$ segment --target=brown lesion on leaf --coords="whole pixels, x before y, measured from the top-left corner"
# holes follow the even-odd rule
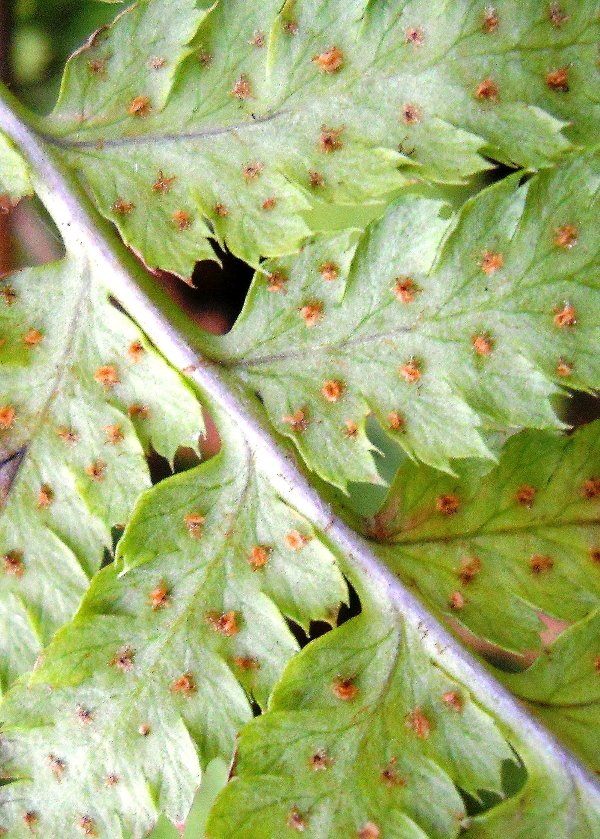
[[[103,365],[95,371],[94,376],[95,381],[102,385],[106,390],[110,390],[116,385],[120,383],[120,377],[117,368],[113,365]]]
[[[88,61],[86,65],[89,73],[93,76],[98,78],[105,79],[107,74],[106,69],[107,60],[99,57]]]
[[[381,780],[387,787],[392,788],[398,787],[398,788],[406,786],[407,782],[406,779],[398,774],[397,765],[397,757],[392,757],[385,768],[381,772]]]
[[[457,591],[453,591],[450,595],[448,599],[448,606],[451,610],[455,611],[459,611],[463,609],[465,605],[465,599],[461,592]]]
[[[122,216],[130,215],[135,208],[135,204],[120,197],[112,204],[112,211],[116,214]]]
[[[378,825],[371,821],[368,821],[360,828],[357,834],[357,839],[382,839],[382,834],[380,829]]]
[[[344,66],[344,54],[337,46],[333,46],[319,54],[312,57],[312,62],[316,64],[321,72],[328,74],[332,74],[337,72]]]
[[[214,206],[214,213],[220,218],[224,218],[229,216],[229,208],[225,204],[221,202],[217,202]]]
[[[150,735],[151,731],[151,727],[148,723],[144,723],[140,725],[138,729],[138,733],[143,737],[147,737]]]
[[[139,118],[146,118],[151,113],[152,109],[150,100],[148,96],[136,96],[131,101],[128,107],[127,111],[129,115]]]
[[[110,788],[116,786],[119,782],[119,776],[113,773],[107,776],[105,782],[105,786]]]
[[[323,187],[325,183],[325,179],[323,175],[319,172],[315,170],[309,170],[309,181],[310,187],[314,189],[318,188]]]
[[[155,56],[150,58],[149,63],[150,68],[156,71],[163,69],[167,65],[167,61],[165,57],[159,56]]]
[[[592,547],[589,552],[590,558],[594,563],[600,565],[600,547]]]
[[[48,763],[51,770],[57,782],[60,783],[62,779],[65,769],[65,763],[66,762],[52,753],[48,755]]]
[[[184,519],[185,525],[190,536],[195,539],[199,539],[202,535],[203,527],[206,517],[200,513],[196,512],[192,512],[185,515]]]
[[[437,497],[435,502],[436,510],[443,515],[448,516],[452,516],[458,513],[460,508],[460,499],[456,494],[448,493],[449,494],[444,494]]]
[[[96,461],[86,467],[86,472],[89,477],[94,481],[99,483],[104,480],[105,475],[107,467],[106,463],[100,460],[96,460]]]
[[[286,275],[279,271],[274,271],[266,275],[267,285],[267,291],[274,293],[279,293],[283,291],[289,278]]]
[[[388,413],[387,420],[389,430],[396,432],[404,432],[406,427],[406,423],[405,419],[401,413],[395,410]]]
[[[567,378],[571,376],[573,372],[574,368],[574,364],[565,360],[561,357],[558,362],[556,368],[556,372],[559,377],[563,378]]]
[[[230,91],[231,95],[240,100],[248,100],[252,95],[251,84],[246,74],[241,74]]]
[[[405,39],[406,43],[411,44],[416,47],[422,46],[425,40],[425,35],[424,31],[422,27],[408,27],[405,31]]]
[[[239,656],[234,658],[234,664],[239,668],[244,671],[254,671],[260,669],[260,664],[258,660],[253,657],[243,656]]]
[[[556,246],[562,249],[572,249],[578,242],[578,231],[577,227],[571,224],[566,224],[557,229],[554,235],[553,241]]]
[[[170,691],[175,694],[179,694],[188,697],[195,693],[197,689],[194,676],[191,672],[188,671],[184,673],[171,683]]]
[[[52,503],[54,499],[55,495],[53,490],[47,483],[43,483],[40,487],[38,491],[37,502],[37,509],[45,509],[49,507]]]
[[[393,292],[397,299],[404,304],[409,304],[414,302],[417,293],[419,293],[420,289],[411,277],[397,277],[394,285]]]
[[[561,28],[569,19],[569,15],[565,13],[560,3],[558,2],[550,2],[548,9],[548,18],[550,23],[557,29]]]
[[[57,436],[66,444],[69,445],[75,445],[79,440],[79,435],[73,428],[62,426],[56,429]]]
[[[31,328],[23,337],[23,341],[26,346],[31,348],[39,345],[43,340],[43,334],[39,330]]]
[[[413,384],[419,381],[422,376],[421,366],[419,360],[416,359],[412,359],[399,367],[399,374],[408,384]]]
[[[261,208],[264,211],[270,211],[275,208],[277,204],[277,200],[275,196],[271,196],[266,198],[262,201]]]
[[[319,141],[319,147],[320,151],[326,154],[341,150],[343,148],[342,135],[345,130],[344,126],[337,128],[328,127],[324,125],[322,125]]]
[[[297,34],[299,28],[297,20],[289,18],[282,21],[282,26],[283,30],[287,35],[291,35],[293,36]]]
[[[105,425],[103,429],[106,435],[107,442],[112,445],[116,445],[124,440],[124,435],[119,425],[114,424]]]
[[[11,428],[14,424],[16,416],[16,412],[15,408],[11,405],[0,406],[0,429],[7,430]]]
[[[306,816],[301,813],[297,807],[292,807],[287,814],[287,819],[286,823],[289,828],[303,833],[306,830],[308,822]]]
[[[165,176],[163,170],[160,169],[156,180],[151,187],[153,191],[160,194],[165,194],[169,192],[173,184],[177,178],[177,176]]]
[[[515,499],[517,503],[529,509],[531,509],[534,503],[537,493],[537,488],[528,484],[519,486],[515,494]]]
[[[137,340],[131,343],[128,349],[127,353],[130,360],[134,363],[139,363],[144,355],[145,351],[141,341]]]
[[[249,40],[249,44],[259,49],[265,48],[266,40],[265,33],[261,30],[256,30],[253,34],[252,38]]]
[[[561,329],[574,327],[577,323],[577,313],[574,307],[570,304],[565,304],[562,309],[554,308],[554,317],[553,319],[556,326]]]
[[[401,115],[403,122],[407,125],[411,125],[420,122],[423,116],[422,111],[415,103],[405,103],[401,109]]]
[[[23,552],[18,550],[11,550],[3,555],[2,560],[3,569],[6,574],[13,576],[19,579],[23,577],[25,570],[25,565],[23,559]]]
[[[413,711],[407,714],[405,718],[405,727],[413,731],[416,736],[420,739],[428,739],[431,733],[432,725],[429,719],[425,714],[420,707],[416,707]]]
[[[129,417],[133,419],[144,420],[148,419],[150,415],[150,410],[148,406],[140,403],[132,403],[128,408],[128,413]]]
[[[172,214],[171,218],[173,223],[180,232],[182,232],[190,228],[192,224],[192,218],[191,214],[187,210],[179,209]]]
[[[309,423],[307,408],[302,408],[297,410],[292,415],[284,415],[282,418],[282,422],[290,425],[292,430],[296,433],[302,433],[307,430]]]
[[[568,93],[570,89],[569,79],[570,69],[568,65],[546,73],[546,83],[550,90],[557,92]]]
[[[3,285],[0,291],[0,295],[7,306],[12,306],[16,302],[17,298],[17,292],[12,286],[8,285]]]
[[[264,169],[264,164],[258,161],[252,161],[242,167],[242,174],[245,180],[249,182],[257,179]]]
[[[343,432],[344,436],[348,439],[356,439],[359,431],[357,423],[351,419],[347,419],[344,423]]]
[[[313,300],[306,303],[298,310],[301,317],[304,321],[306,326],[310,328],[314,327],[322,317],[324,307],[322,302],[318,300]]]
[[[497,10],[493,7],[489,7],[485,9],[483,22],[482,26],[484,33],[489,34],[497,31],[500,25],[500,19]]]
[[[494,251],[486,250],[483,254],[479,264],[482,272],[489,276],[502,268],[504,264],[504,258],[502,253]]]
[[[483,101],[496,102],[499,100],[499,88],[495,81],[490,78],[486,78],[476,87],[475,94],[476,98]]]
[[[344,702],[353,702],[358,696],[360,691],[357,685],[355,684],[356,676],[345,676],[339,675],[332,681],[331,690],[335,697]]]
[[[127,645],[118,650],[110,662],[111,666],[115,667],[123,672],[131,672],[133,669],[135,656],[135,652],[131,646]]]
[[[482,565],[481,560],[476,556],[464,557],[458,570],[458,577],[464,585],[470,584],[480,573]]]
[[[197,53],[197,58],[200,65],[205,68],[210,66],[212,63],[212,54],[205,49],[201,48]]]
[[[540,575],[553,569],[554,565],[554,561],[550,556],[542,554],[534,554],[531,558],[529,562],[530,569],[534,575]]]
[[[446,706],[455,712],[458,713],[462,712],[464,705],[464,701],[462,695],[457,691],[447,691],[442,694],[442,700]]]
[[[79,722],[83,725],[87,725],[91,724],[94,718],[92,711],[79,705],[76,709],[76,716]]]
[[[250,567],[255,571],[265,566],[268,562],[272,551],[272,547],[267,545],[255,545],[251,551],[248,560]]]
[[[590,500],[600,497],[600,477],[592,476],[584,481],[582,485],[582,494],[585,499]]]
[[[95,823],[90,816],[85,815],[80,817],[78,824],[79,827],[82,831],[85,836],[95,837],[98,835],[96,829]]]
[[[319,749],[310,757],[309,764],[313,771],[318,772],[323,771],[331,767],[334,761],[328,754],[325,749]]]
[[[231,637],[239,633],[239,629],[236,611],[231,611],[220,613],[212,611],[205,615],[205,621],[215,633],[223,635],[226,637]]]
[[[328,261],[323,263],[319,266],[319,272],[324,280],[328,282],[333,282],[338,278],[340,269],[337,263],[332,261]]]
[[[30,831],[32,833],[36,833],[39,820],[37,813],[33,811],[27,811],[23,816],[23,821],[25,825]]]
[[[164,580],[161,580],[157,586],[150,592],[149,601],[153,611],[157,611],[170,605],[170,597],[169,590]]]
[[[483,357],[489,356],[492,352],[494,346],[494,342],[488,333],[483,333],[472,336],[471,343],[476,354]]]
[[[345,383],[339,380],[326,380],[321,389],[321,394],[325,400],[333,403],[338,402],[343,395],[346,388]]]
[[[294,529],[287,533],[284,539],[286,546],[292,550],[297,551],[301,550],[309,542],[311,537],[301,533],[298,530]]]

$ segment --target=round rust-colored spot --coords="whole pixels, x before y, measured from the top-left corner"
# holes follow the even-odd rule
[[[132,99],[128,107],[128,114],[140,118],[145,118],[150,114],[152,109],[149,97],[145,96],[137,96]]]
[[[569,67],[563,67],[550,72],[546,76],[546,82],[548,87],[552,90],[558,92],[566,93],[570,91],[569,78]]]
[[[531,557],[529,565],[531,570],[536,576],[554,569],[554,561],[549,555],[535,554]]]
[[[418,706],[417,708],[406,716],[405,721],[406,728],[411,729],[419,739],[428,739],[431,733],[431,723],[427,716],[423,712]]]
[[[477,87],[475,93],[476,98],[485,101],[497,102],[499,98],[499,89],[497,85],[493,80],[488,78],[482,81]]]
[[[321,72],[329,74],[335,73],[341,69],[344,63],[344,56],[341,50],[338,47],[334,46],[315,56],[311,59],[319,68]]]
[[[346,677],[342,676],[337,676],[334,680],[331,686],[332,693],[339,699],[346,702],[350,702],[355,700],[359,693],[359,689],[355,683],[355,676],[350,676]]]
[[[448,516],[454,515],[459,511],[460,503],[458,496],[454,494],[444,494],[436,498],[436,510],[442,514]]]
[[[345,384],[338,380],[326,380],[321,389],[321,394],[325,400],[334,403],[338,401],[344,393],[345,389]]]
[[[292,429],[295,433],[303,433],[308,428],[309,422],[306,409],[299,409],[290,415],[286,415],[281,418],[283,422],[290,425]]]

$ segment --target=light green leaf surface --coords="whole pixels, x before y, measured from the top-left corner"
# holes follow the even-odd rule
[[[522,753],[527,752],[526,762],[528,773],[528,780],[521,792],[471,821],[470,827],[464,835],[464,839],[534,839],[594,839],[600,836],[600,810],[596,798],[550,756],[528,749],[525,743]]]
[[[314,239],[298,257],[269,261],[256,276],[242,314],[231,333],[215,342],[216,352],[264,401],[275,428],[293,439],[308,465],[322,477],[342,488],[347,481],[378,480],[363,425],[369,410],[411,456],[437,468],[452,471],[451,459],[492,456],[482,432],[489,429],[508,430],[523,426],[560,428],[549,398],[561,384],[583,389],[600,386],[600,359],[590,350],[600,338],[600,242],[599,211],[600,157],[594,152],[572,158],[554,171],[538,175],[520,187],[518,175],[510,177],[472,198],[455,218],[443,204],[417,195],[400,198],[360,239],[353,231]]]
[[[498,0],[491,17],[486,2],[405,0],[399,3],[337,0],[296,2],[227,0],[210,4],[184,0],[140,0],[73,57],[67,68],[57,109],[40,127],[65,161],[84,176],[100,207],[147,263],[189,277],[195,261],[213,254],[206,237],[215,236],[246,261],[293,252],[311,230],[304,217],[316,198],[333,204],[371,201],[406,182],[406,173],[443,182],[457,183],[490,166],[488,157],[530,169],[549,166],[570,146],[562,129],[576,142],[593,142],[597,136],[597,10],[595,1],[571,2],[559,26],[539,0]]]
[[[201,409],[193,393],[144,340],[136,326],[110,303],[108,289],[92,263],[84,255],[70,255],[59,262],[15,273],[0,281],[0,460],[3,464],[0,521],[0,681],[3,690],[18,674],[31,669],[38,651],[49,642],[57,628],[71,618],[93,574],[112,545],[111,528],[126,525],[137,497],[151,484],[144,453],[151,447],[171,461],[179,445],[196,447],[203,428]]]
[[[584,757],[596,772],[600,770],[600,613],[598,609],[566,630],[544,652],[529,669],[522,673],[505,674],[503,678],[508,687],[525,700],[543,723],[555,731],[570,748]]]
[[[223,792],[209,820],[207,835],[211,839],[266,839],[293,836],[297,830],[317,839],[360,836],[370,822],[380,831],[363,835],[396,839],[440,839],[457,836],[467,814],[457,786],[477,797],[480,790],[501,791],[501,763],[515,757],[490,717],[475,704],[467,692],[424,655],[418,636],[385,601],[385,593],[364,591],[362,614],[308,646],[288,667],[271,700],[268,713],[252,722],[242,733],[235,768],[236,777]],[[347,694],[340,692],[348,679]]]
[[[0,211],[6,212],[23,197],[31,194],[33,190],[27,165],[22,157],[14,148],[12,143],[0,132],[0,199],[4,202],[0,207]]]
[[[453,839],[458,836],[512,839],[527,836],[547,839],[550,824],[553,839],[582,839],[597,835],[600,813],[597,802],[576,800],[574,780],[552,760],[528,755],[526,745],[520,752],[526,755],[527,779],[522,791],[472,820],[456,787],[476,798],[486,789],[502,793],[501,781],[516,758],[490,719],[465,689],[444,674],[442,657],[435,662],[424,656],[420,640],[378,592],[375,606],[360,588],[364,613],[310,645],[290,664],[274,693],[268,713],[250,723],[241,734],[234,778],[218,798],[207,828],[207,839],[269,839],[294,836],[298,831],[313,839],[348,837],[359,839]],[[356,696],[342,701],[334,692],[340,678],[352,675]]]
[[[3,705],[2,774],[18,780],[0,789],[1,824],[16,838],[30,835],[22,815],[35,812],[39,835],[66,838],[81,836],[80,818],[91,818],[97,836],[113,839],[143,835],[163,811],[175,824],[185,819],[204,766],[217,755],[229,761],[238,729],[252,717],[251,696],[263,707],[283,668],[299,647],[283,616],[307,627],[311,620],[335,621],[339,605],[347,596],[346,585],[332,557],[308,522],[280,501],[239,437],[223,423],[220,428],[224,443],[222,453],[201,466],[163,481],[143,496],[119,545],[117,561],[97,574],[73,622],[60,630],[28,685],[23,681],[9,692]],[[253,550],[261,546],[266,554],[258,560]],[[106,782],[114,774],[119,782]]]
[[[464,464],[456,478],[407,462],[401,466],[385,506],[370,525],[370,534],[381,543],[376,551],[404,580],[447,617],[457,621],[479,637],[518,653],[541,648],[540,632],[545,628],[539,617],[540,612],[562,621],[578,621],[600,606],[600,422],[594,422],[569,437],[527,431],[508,440],[497,467],[483,475],[480,463]]]
[[[600,770],[598,732],[600,720],[600,526],[600,421],[579,429],[571,438],[527,431],[507,441],[498,466],[487,473],[475,462],[460,468],[456,479],[406,461],[400,468],[386,504],[369,526],[371,535],[381,543],[376,552],[401,578],[447,619],[494,645],[525,655],[519,666],[525,668],[531,650],[540,651],[539,657],[527,670],[510,674],[494,671],[514,693],[528,701],[541,720],[596,770]],[[572,624],[550,646],[541,647],[548,618]]]

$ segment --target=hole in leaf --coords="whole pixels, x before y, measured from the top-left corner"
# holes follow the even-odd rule
[[[502,795],[486,790],[478,791],[479,801],[461,788],[460,792],[464,802],[467,815],[472,817],[485,812],[500,804],[506,798],[514,797],[523,789],[528,777],[526,768],[515,753],[515,760],[503,760],[501,771]]]

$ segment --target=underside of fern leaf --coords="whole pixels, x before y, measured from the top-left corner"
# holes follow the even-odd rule
[[[598,423],[568,434],[562,406],[567,390],[592,392],[600,386],[598,359],[599,219],[597,3],[292,0],[138,0],[90,38],[67,65],[57,106],[47,118],[31,117],[3,90],[0,106],[0,211],[9,213],[21,197],[37,193],[59,227],[67,253],[60,261],[0,277],[0,832],[10,837],[142,839],[163,814],[182,830],[204,770],[215,757],[230,765],[228,782],[208,816],[207,839],[458,839],[595,839],[600,836],[599,768],[600,668]],[[139,262],[189,278],[197,259],[216,258],[215,243],[257,269],[242,312],[229,335],[209,337],[187,320]],[[147,456],[155,450],[172,464],[179,446],[197,449],[204,404],[218,427],[221,449],[213,458],[151,486]],[[366,482],[385,492],[376,440],[400,465],[379,511],[362,517],[351,511]]]
[[[337,0],[297,2],[226,0],[212,4],[190,0],[139,0],[69,61],[56,111],[39,126],[64,161],[83,176],[103,212],[117,224],[125,240],[153,267],[160,267],[188,277],[196,260],[214,256],[207,237],[225,242],[232,251],[253,265],[262,257],[294,252],[311,230],[311,211],[317,204],[354,204],[372,200],[417,178],[456,183],[492,165],[488,158],[528,169],[547,167],[575,143],[594,141],[598,108],[593,95],[596,62],[595,1],[583,0],[558,27],[539,0],[497,3],[493,21],[484,3],[406,2],[399,3]]]

